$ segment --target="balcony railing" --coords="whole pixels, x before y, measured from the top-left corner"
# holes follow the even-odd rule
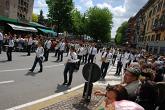
[[[154,30],[152,31],[165,30],[165,14],[163,15],[162,15],[160,19],[155,20],[155,22],[152,28]]]

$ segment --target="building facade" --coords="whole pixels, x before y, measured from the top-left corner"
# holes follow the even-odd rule
[[[136,14],[134,18],[136,19],[135,25],[136,25],[135,31],[135,35],[137,42],[137,48],[143,48],[147,50],[152,53],[157,54],[164,54],[165,56],[165,0],[149,0],[141,10]]]
[[[132,17],[128,20],[128,29],[126,31],[126,35],[128,39],[129,40],[127,40],[130,46],[132,47],[136,47],[136,43],[135,34],[135,19],[136,18]]]
[[[32,20],[32,15],[34,0],[0,0],[0,15],[3,16],[11,18],[16,19],[22,22],[28,22]]]

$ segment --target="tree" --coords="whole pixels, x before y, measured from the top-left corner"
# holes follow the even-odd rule
[[[44,11],[40,10],[40,15],[38,17],[38,23],[44,25],[44,19],[43,12]]]
[[[51,23],[56,24],[56,27],[57,33],[66,31],[70,32],[72,29],[71,11],[73,10],[73,4],[72,0],[47,0],[46,2],[48,5],[48,18],[53,22]]]
[[[109,42],[111,38],[111,31],[113,22],[112,21],[112,14],[109,10],[108,8],[103,8],[103,9],[96,7],[92,7],[94,8],[90,8],[87,12],[86,14],[87,22],[87,27],[89,36],[90,36],[96,40],[97,42],[97,40],[101,40],[103,42]]]
[[[85,34],[85,16],[80,13],[81,12],[76,9],[74,9],[71,14],[72,16],[72,28],[73,26],[72,30],[73,28],[73,33],[77,35],[81,35]]]
[[[32,21],[34,22],[38,22],[38,15],[37,15],[33,13],[32,14]]]
[[[126,31],[128,27],[128,23],[126,20],[125,23],[124,21],[118,29],[117,28],[115,39],[115,43],[119,45],[120,45],[126,42],[126,36],[127,38],[126,33]]]

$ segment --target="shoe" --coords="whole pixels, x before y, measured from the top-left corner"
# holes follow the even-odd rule
[[[67,85],[67,82],[65,82],[61,85]]]
[[[33,70],[31,69],[29,69],[29,72],[33,72]]]
[[[69,83],[68,82],[67,87],[70,87],[72,85]]]
[[[43,71],[38,71],[38,73],[41,73]]]

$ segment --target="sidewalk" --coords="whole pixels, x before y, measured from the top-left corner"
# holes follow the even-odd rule
[[[101,104],[104,99],[104,97],[99,96],[95,96],[92,94],[91,102],[88,105],[83,103],[82,99],[83,89],[84,86],[82,85],[83,86],[72,91],[69,91],[65,92],[62,94],[59,93],[58,95],[52,98],[48,98],[47,96],[47,101],[44,97],[43,100],[44,101],[39,101],[38,104],[36,100],[34,104],[32,104],[32,103],[28,105],[28,104],[17,107],[10,109],[8,110],[93,110],[97,109],[100,104]],[[116,70],[116,66],[111,66],[108,71],[108,73],[105,79],[106,80],[101,80],[94,83],[93,92],[97,90],[105,90],[106,85],[108,84],[112,85],[119,84],[121,81],[121,76],[114,76],[114,74]]]

